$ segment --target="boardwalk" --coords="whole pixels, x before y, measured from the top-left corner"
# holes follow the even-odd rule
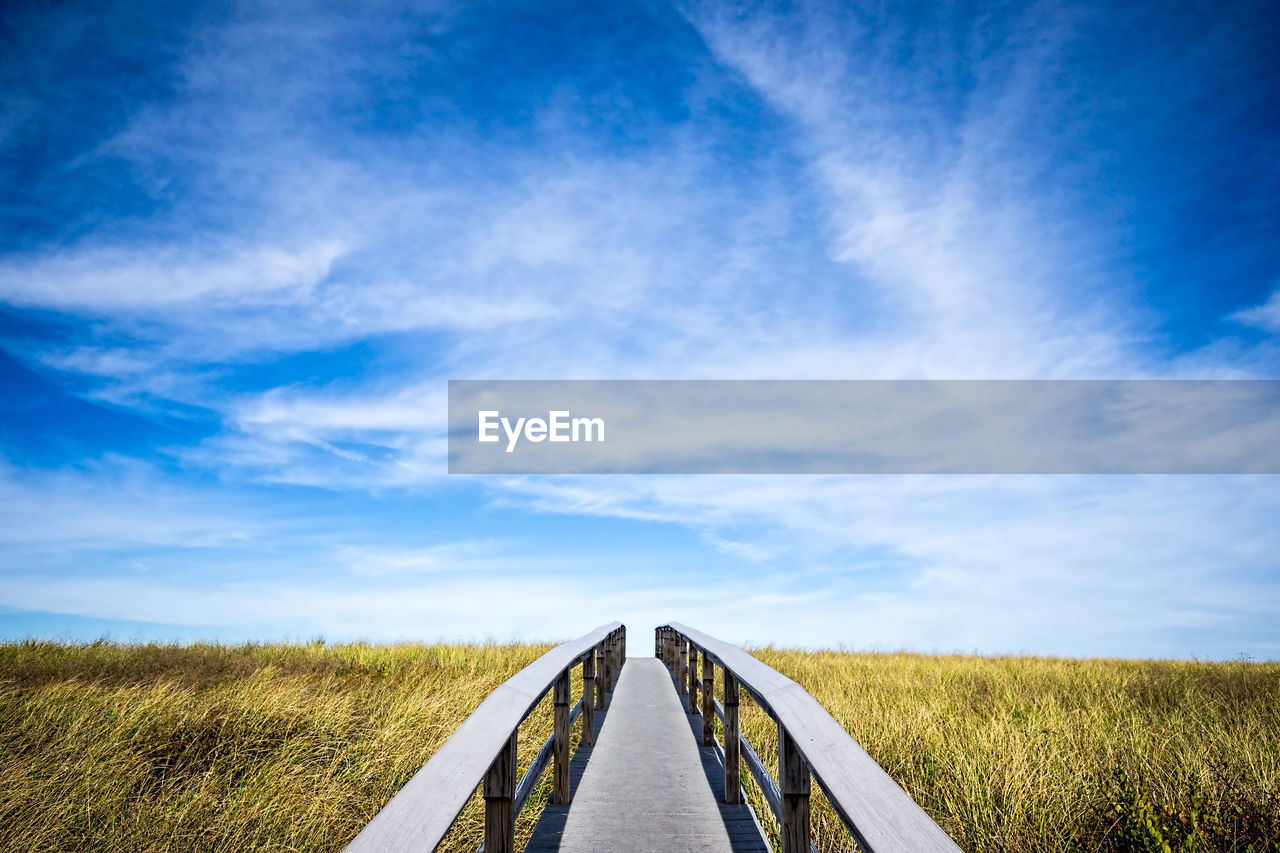
[[[553,648],[495,689],[346,848],[346,853],[411,853],[458,848],[440,846],[478,787],[484,802],[484,850],[488,853],[516,853],[515,820],[549,767],[553,796],[539,818],[527,849],[535,853],[600,851],[760,853],[770,850],[755,816],[742,800],[739,782],[747,772],[768,807],[767,820],[777,829],[778,853],[811,853],[810,792],[820,787],[850,836],[866,853],[960,853],[954,842],[801,686],[736,646],[675,622],[655,629],[655,658],[628,658],[626,625],[615,621]],[[739,707],[747,698],[776,722],[778,751],[777,776],[773,775],[740,730]],[[549,694],[554,708],[553,731],[521,774],[517,765],[520,725]],[[580,672],[583,699],[572,705],[572,679]],[[723,751],[712,743],[715,717],[722,723]],[[573,726],[580,720],[582,739],[575,754],[571,749]]]
[[[578,750],[571,773],[572,806],[547,806],[527,850],[540,852],[587,853],[594,851],[650,851],[654,853],[705,851],[712,853],[763,853],[768,850],[748,806],[723,804],[723,767],[714,747],[700,747],[701,718],[687,716],[666,667],[657,659],[628,659],[605,715],[598,721],[596,746]]]

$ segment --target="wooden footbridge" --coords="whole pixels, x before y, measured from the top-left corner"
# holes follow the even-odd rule
[[[776,823],[782,853],[811,853],[809,796],[815,780],[860,848],[867,853],[957,852],[959,848],[802,687],[737,647],[677,623],[655,629],[655,658],[626,658],[626,627],[614,622],[554,648],[495,690],[346,848],[347,853],[423,853],[437,849],[478,785],[485,801],[485,853],[512,853],[515,819],[550,762],[553,775],[551,802],[544,808],[526,850],[577,853],[712,851],[742,853],[771,850],[759,820],[742,795],[743,767],[761,790]],[[778,768],[772,776],[739,730],[739,703],[744,692],[778,724]],[[554,731],[517,780],[517,727],[550,690],[554,701]],[[584,698],[571,707],[571,677],[580,668]],[[571,728],[580,717],[582,725],[578,750],[570,755]],[[716,740],[716,718],[722,722],[723,742]]]

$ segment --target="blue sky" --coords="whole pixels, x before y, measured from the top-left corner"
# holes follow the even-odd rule
[[[1280,658],[1280,486],[1270,477],[447,477],[444,401],[447,378],[1280,378],[1280,25],[1266,3],[760,4],[563,3],[173,4],[7,4],[0,21],[0,635],[346,639],[566,637],[616,617],[642,632],[673,618],[737,641],[996,653]]]

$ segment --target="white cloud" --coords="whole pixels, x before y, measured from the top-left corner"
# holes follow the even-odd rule
[[[45,470],[20,468],[0,461],[0,501],[7,509],[0,516],[0,545],[9,550],[9,559],[17,561],[17,554],[31,552],[74,553],[103,548],[149,547],[212,548],[262,542],[271,526],[267,520],[225,498],[177,485],[152,467],[129,459],[109,455],[80,469]],[[13,563],[7,569],[23,568]]]
[[[326,397],[279,388],[246,401],[233,416],[236,424],[245,429],[279,430],[287,433],[347,436],[380,432],[399,434],[422,431],[442,433],[446,427],[445,408],[445,390],[438,383],[396,390],[388,396],[370,394],[365,397],[347,395]]]
[[[1277,288],[1264,303],[1249,309],[1242,310],[1231,315],[1231,319],[1243,324],[1260,328],[1273,333],[1280,333],[1280,288]]]
[[[747,546],[764,542],[780,568],[771,578],[779,595],[812,590],[819,601],[772,612],[768,636],[815,644],[843,642],[849,645],[1074,654],[1237,654],[1230,636],[1251,636],[1280,613],[1268,591],[1271,555],[1280,545],[1280,535],[1264,520],[1280,510],[1280,501],[1266,478],[1236,477],[631,477],[603,479],[515,479],[504,482],[500,501],[522,492],[538,511],[646,519],[710,530],[729,530]],[[744,627],[711,617],[727,635],[746,639]],[[1197,631],[1220,631],[1212,646]]]
[[[42,257],[14,260],[0,267],[0,298],[12,305],[92,310],[163,310],[177,304],[203,300],[234,300],[248,306],[276,301],[295,302],[306,300],[313,288],[327,276],[333,263],[346,251],[338,241],[324,241],[298,249],[261,246],[212,252],[187,245],[139,249],[103,247],[64,251]]]
[[[752,9],[728,14],[698,9],[689,15],[718,57],[741,72],[770,104],[792,120],[816,181],[825,193],[832,257],[851,266],[858,282],[876,292],[881,321],[875,333],[849,345],[844,362],[851,376],[978,378],[1093,378],[1142,375],[1150,369],[1134,346],[1144,333],[1141,312],[1128,303],[1105,237],[1073,213],[1059,188],[1044,185],[1044,163],[1028,157],[1028,138],[1041,132],[1031,117],[1049,108],[1046,99],[1070,97],[1054,74],[1054,53],[1071,34],[1059,21],[1029,20],[1017,24],[1036,29],[1023,47],[1008,49],[998,68],[975,57],[952,57],[929,42],[927,29],[916,36],[890,30],[870,36],[854,14],[809,10],[786,21]],[[961,108],[933,102],[932,80],[948,60],[974,70],[975,84]],[[896,60],[898,49],[919,57],[908,67]]]
[[[407,549],[391,549],[366,546],[340,546],[337,550],[336,559],[356,574],[373,577],[410,573],[414,574],[440,572],[476,571],[484,568],[510,570],[511,564],[504,561],[496,542],[481,540],[448,543],[425,548]]]

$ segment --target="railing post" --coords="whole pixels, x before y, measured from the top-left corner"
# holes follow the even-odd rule
[[[597,645],[593,653],[596,661],[596,684],[595,707],[600,710],[605,709],[606,687],[606,665],[603,642]]]
[[[565,669],[561,674],[553,688],[554,717],[553,750],[554,762],[553,803],[562,805],[569,803],[570,719],[570,698],[571,694],[569,670]]]
[[[619,629],[620,636],[619,655],[619,673],[626,659],[626,627],[624,626]]]
[[[781,829],[781,853],[809,853],[810,841],[810,815],[809,811],[810,773],[793,740],[784,727],[779,724],[778,779],[782,802]]]
[[[687,662],[688,668],[688,691],[689,695],[688,706],[688,714],[698,713],[697,684],[698,651],[692,642],[689,642]]]
[[[606,642],[606,655],[608,662],[608,677],[609,693],[613,692],[616,684],[617,670],[616,641],[616,635],[611,635]]]
[[[594,746],[594,714],[596,699],[595,681],[596,683],[595,652],[593,648],[583,660],[582,669],[583,688],[582,693],[582,730],[581,741],[588,746]]]
[[[724,711],[725,798],[726,804],[738,804],[742,802],[741,792],[739,706],[740,692],[737,680],[728,669],[724,667],[723,707]]]
[[[714,666],[710,657],[704,648],[702,652],[702,704],[703,726],[702,742],[704,746],[712,746],[714,742],[714,724],[715,720],[714,695]]]
[[[604,664],[602,672],[606,693],[611,693],[613,688],[612,677],[612,673],[613,661],[611,651],[611,638],[607,638],[603,641],[602,650]]]
[[[688,686],[686,652],[686,641],[682,636],[678,643],[676,656],[677,660],[677,682],[679,691],[682,696],[686,694],[688,690]]]
[[[516,784],[516,754],[517,736],[514,731],[506,744],[489,767],[483,783],[483,795],[485,802],[485,813],[484,844],[486,853],[514,853],[514,817],[513,800]]]
[[[613,637],[613,657],[612,682],[615,688],[617,681],[620,675],[622,660],[621,650],[622,644],[620,632]]]

